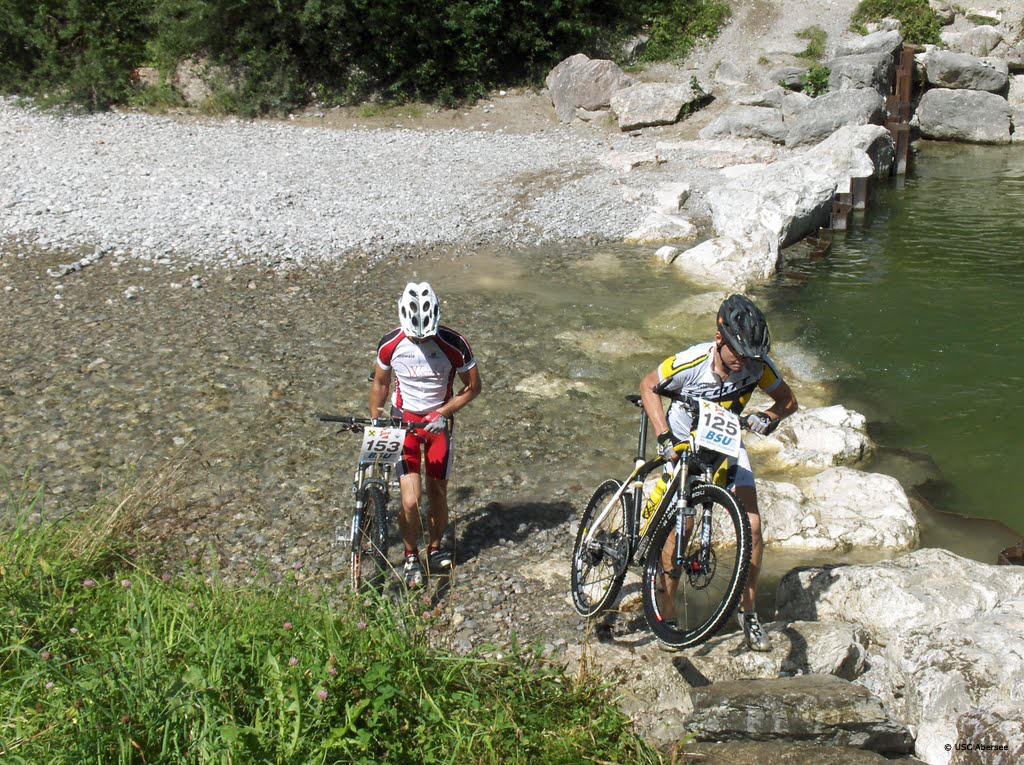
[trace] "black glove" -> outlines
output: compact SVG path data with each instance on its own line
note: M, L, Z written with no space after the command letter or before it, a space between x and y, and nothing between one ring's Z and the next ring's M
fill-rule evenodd
M666 431L657 437L660 455L667 461L672 461L678 459L678 454L675 450L675 447L678 442L674 437L670 431Z
M752 432L765 436L770 435L778 426L781 420L773 418L765 412L757 412L746 415L745 422L746 428Z
M372 419L372 424L374 427L389 428L394 426L394 422L392 418L388 417L380 417Z

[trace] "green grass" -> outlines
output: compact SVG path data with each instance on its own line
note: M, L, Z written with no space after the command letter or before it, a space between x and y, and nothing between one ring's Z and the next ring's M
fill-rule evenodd
M796 38L807 41L807 48L797 56L811 62L819 62L824 56L826 51L827 33L820 27L815 25L802 29L796 33Z
M41 522L42 492L9 485L0 509L9 525L0 545L0 761L11 764L156 763L520 763L657 762L657 755L633 735L630 723L612 704L608 690L589 680L573 680L532 651L518 648L500 662L482 655L455 656L437 647L440 618L417 600L402 602L346 597L335 602L292 581L275 584L265 579L242 586L225 583L214 570L155 568L130 559L124 551L133 512L152 489L134 484L127 496L80 518Z
M880 21L886 17L897 18L901 23L901 33L905 42L911 44L937 44L941 42L940 34L941 26L936 15L929 5L927 0L862 0L851 17L850 30L866 35L866 24Z

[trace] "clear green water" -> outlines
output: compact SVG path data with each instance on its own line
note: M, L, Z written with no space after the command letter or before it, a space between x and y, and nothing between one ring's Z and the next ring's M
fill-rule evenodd
M877 187L868 212L838 241L827 259L788 265L775 284L758 293L771 301L774 315L782 314L800 343L813 350L829 366L845 371L838 383L837 399L869 415L877 443L890 450L930 455L941 475L921 487L921 495L936 508L976 518L993 518L1024 534L1024 513L1019 500L1024 453L1024 227L1024 147L1002 148L921 144L904 185Z

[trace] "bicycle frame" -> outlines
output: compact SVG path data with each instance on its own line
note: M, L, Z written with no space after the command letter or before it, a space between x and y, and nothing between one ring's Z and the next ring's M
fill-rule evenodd
M355 510L353 514L349 542L354 541L366 500L366 489L371 486L377 486L384 496L385 502L389 504L391 487L398 483L393 474L393 465L377 460L375 461L363 461L358 464L353 481L352 490L355 500Z
M680 457L672 467L665 492L659 505L648 519L642 519L644 479L656 468L665 464L665 459L660 455L649 461L645 457L649 427L647 413L642 411L634 469L606 504L593 523L593 529L599 529L609 513L625 495L627 542L626 565L630 565L636 560L642 560L654 531L659 527L665 514L682 487L686 485L689 472L689 461L687 457L694 448L693 435L677 447ZM682 534L677 534L677 547L682 550L685 542ZM678 522L681 526L684 515L681 511ZM641 526L641 519L646 522Z

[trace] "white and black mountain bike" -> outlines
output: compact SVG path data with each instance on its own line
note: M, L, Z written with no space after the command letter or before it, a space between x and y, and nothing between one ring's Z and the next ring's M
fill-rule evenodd
M595 617L615 602L629 566L640 566L644 610L648 624L659 641L672 648L686 648L707 640L728 620L738 603L747 581L751 555L751 531L748 517L737 498L724 487L726 458L739 456L742 424L737 416L715 403L677 394L690 411L695 428L687 440L675 447L681 458L669 463L660 455L651 460L645 459L649 420L642 411L635 467L624 481L609 479L600 484L582 515L572 555L571 588L574 605L581 615ZM661 467L668 475L663 495L654 504L645 500L644 479ZM642 409L639 395L626 396L627 400Z

